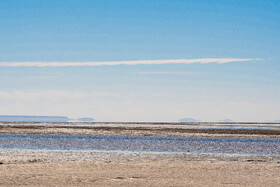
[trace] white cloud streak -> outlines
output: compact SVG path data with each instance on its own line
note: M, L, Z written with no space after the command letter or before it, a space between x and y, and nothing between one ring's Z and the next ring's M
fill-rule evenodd
M145 74L158 75L197 75L202 73L194 72L138 72L138 74L143 74L147 75Z
M199 63L203 64L210 63L216 63L221 64L233 62L243 62L261 60L263 59L255 59L247 58L249 59L231 58L202 58L200 59L186 59L164 60L149 60L127 61L118 61L96 62L0 62L0 67L69 67L90 66L107 66L128 65L135 65L166 64L186 64Z
M94 91L90 92L74 91L52 90L49 90L29 91L16 90L14 91L0 91L0 101L3 100L7 101L8 100L17 100L34 102L41 101L52 101L79 100L85 100L85 99L89 100L95 98L99 98L104 97L106 98L111 97L115 98L120 96L116 93L106 92L98 92Z

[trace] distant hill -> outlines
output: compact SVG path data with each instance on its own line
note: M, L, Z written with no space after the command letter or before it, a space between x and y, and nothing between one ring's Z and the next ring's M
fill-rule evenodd
M78 118L77 121L84 122L90 122L94 121L94 118Z
M198 120L191 118L182 118L184 119L180 119L179 122L200 122L200 120Z
M64 116L36 116L12 115L0 115L0 122L67 122L72 121L74 120ZM90 122L95 120L92 118L78 118L79 119L73 121L75 121L86 122Z
M3 122L66 122L70 120L68 117L62 116L27 116L9 115L0 115L0 121Z
M221 122L235 122L233 120L229 119L225 119L223 120L219 121Z

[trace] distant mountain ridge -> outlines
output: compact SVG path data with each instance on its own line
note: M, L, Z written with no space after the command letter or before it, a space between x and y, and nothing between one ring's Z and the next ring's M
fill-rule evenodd
M73 120L65 116L34 116L16 115L0 115L0 122L68 122ZM76 120L79 121L94 121L94 119L92 118L80 118Z
M200 122L200 120L198 120L191 118L182 118L184 119L180 119L179 122Z
M228 119L220 120L220 122L235 122L231 119L227 118Z

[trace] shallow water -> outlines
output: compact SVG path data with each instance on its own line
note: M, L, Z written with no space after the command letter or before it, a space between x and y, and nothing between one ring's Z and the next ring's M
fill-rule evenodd
M96 136L90 135L18 135L0 134L0 149L25 149L48 150L88 150L121 151L150 152L165 152L176 153L180 152L193 153L203 153L226 154L239 154L262 155L267 155L280 156L280 138L258 138L236 137L180 137L158 136L124 136L100 135Z

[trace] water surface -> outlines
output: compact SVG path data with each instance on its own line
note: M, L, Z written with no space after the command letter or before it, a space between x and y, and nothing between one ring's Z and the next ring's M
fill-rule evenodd
M25 149L48 150L83 150L116 151L154 152L165 152L176 153L180 152L193 153L240 154L269 155L280 156L280 138L258 138L236 137L181 137L159 136L127 136L105 135L20 135L0 134L0 149Z

